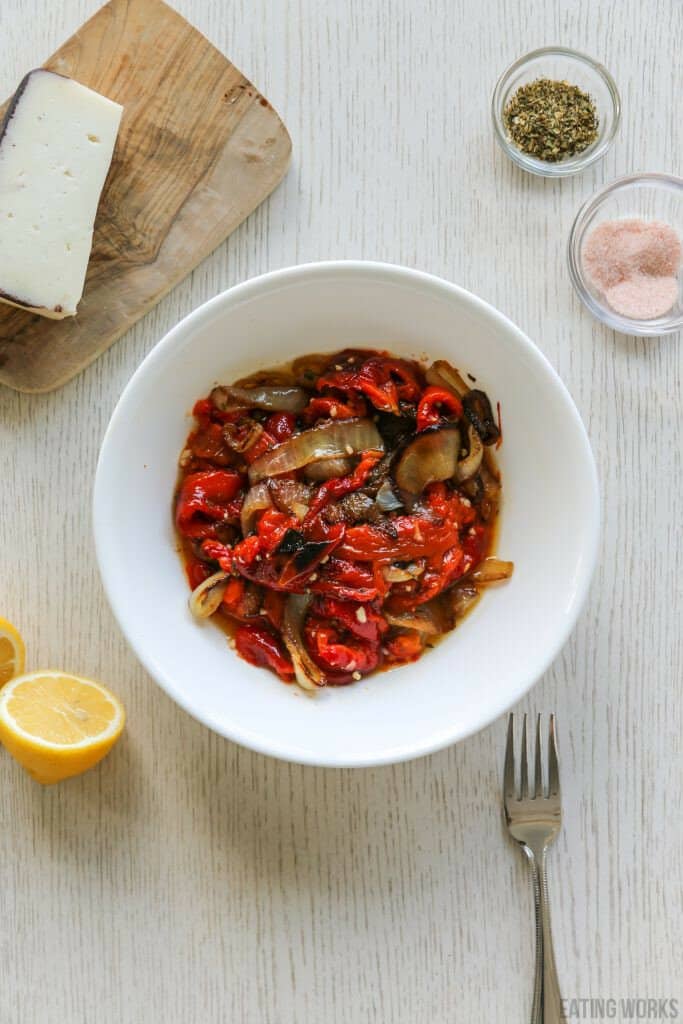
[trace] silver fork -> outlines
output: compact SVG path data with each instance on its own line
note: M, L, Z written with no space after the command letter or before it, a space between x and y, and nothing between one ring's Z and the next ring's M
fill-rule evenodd
M554 715L550 715L548 753L548 788L546 793L543 783L541 737L541 715L537 719L533 790L529 792L529 777L527 761L527 717L524 713L521 744L520 791L518 797L515 782L514 733L514 716L510 713L505 758L503 790L505 818L510 835L517 842L528 859L531 869L534 894L536 922L536 948L535 979L531 1020L531 1024L558 1024L566 1019L563 1013L552 942L545 861L547 848L555 839L561 828L561 809L560 786Z

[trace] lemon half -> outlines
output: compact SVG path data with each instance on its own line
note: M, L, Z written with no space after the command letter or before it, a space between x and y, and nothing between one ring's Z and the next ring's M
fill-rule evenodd
M59 671L41 670L14 678L0 692L0 741L35 780L43 784L52 784L90 769L107 754L121 734L125 721L125 711L119 700L101 684Z
M23 672L25 660L25 649L23 639L15 627L8 621L0 617L0 686L4 686L9 680Z

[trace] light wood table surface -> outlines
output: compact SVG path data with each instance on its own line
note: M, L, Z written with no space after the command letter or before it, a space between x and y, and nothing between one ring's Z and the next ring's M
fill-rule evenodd
M503 840L498 802L505 721L451 749L413 763L374 770L314 770L269 760L216 737L177 708L152 682L129 651L105 602L94 559L90 501L99 443L120 392L145 354L187 312L225 288L271 268L332 257L381 259L425 269L463 285L495 304L533 337L567 384L588 427L602 480L604 533L599 570L573 640L520 707L558 712L567 825L551 855L556 953L565 997L678 998L683 1015L681 803L682 753L681 339L641 340L615 335L593 322L571 290L565 259L566 240L576 209L600 184L630 170L682 170L683 10L678 0L520 0L232 0L176 0L176 5L262 89L283 116L294 141L294 164L282 187L225 244L98 362L61 391L37 398L0 390L1 610L26 636L31 666L56 665L106 680L128 704L127 736L101 768L52 790L39 788L4 754L0 759L0 1021L4 1024L238 1024L439 1024L528 1020L533 948L531 893L522 857ZM557 41L602 58L617 80L624 102L623 129L605 161L582 176L555 184L521 174L497 149L489 121L489 97L497 75L513 58L534 47ZM96 0L3 0L0 10L0 92L4 95L96 9Z

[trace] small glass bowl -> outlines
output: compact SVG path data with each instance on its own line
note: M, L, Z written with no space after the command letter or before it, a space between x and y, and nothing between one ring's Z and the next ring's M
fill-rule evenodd
M504 152L522 169L542 177L557 178L577 174L604 156L613 141L620 122L621 103L615 82L606 68L589 57L571 49L555 46L535 50L517 60L504 71L497 83L493 93L491 110L496 137ZM524 153L508 138L503 119L504 108L518 88L539 78L566 81L577 86L590 95L595 104L599 119L598 138L580 154L556 163L541 160Z
M679 271L678 298L673 308L664 316L649 320L636 320L622 316L610 307L601 291L590 280L584 269L582 256L585 238L591 230L603 221L627 218L641 218L645 220L660 220L672 226L683 241L683 178L661 173L642 173L619 178L604 188L584 204L577 214L570 233L568 245L568 258L571 280L582 302L596 318L611 328L625 334L643 336L658 336L675 332L683 327L683 282Z

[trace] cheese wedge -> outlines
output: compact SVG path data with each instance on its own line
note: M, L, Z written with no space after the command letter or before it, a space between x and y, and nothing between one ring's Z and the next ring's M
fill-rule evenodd
M0 301L56 319L74 315L82 294L92 243L93 227L100 196L111 161L123 107L75 81L40 68L27 74L14 96L0 130Z

